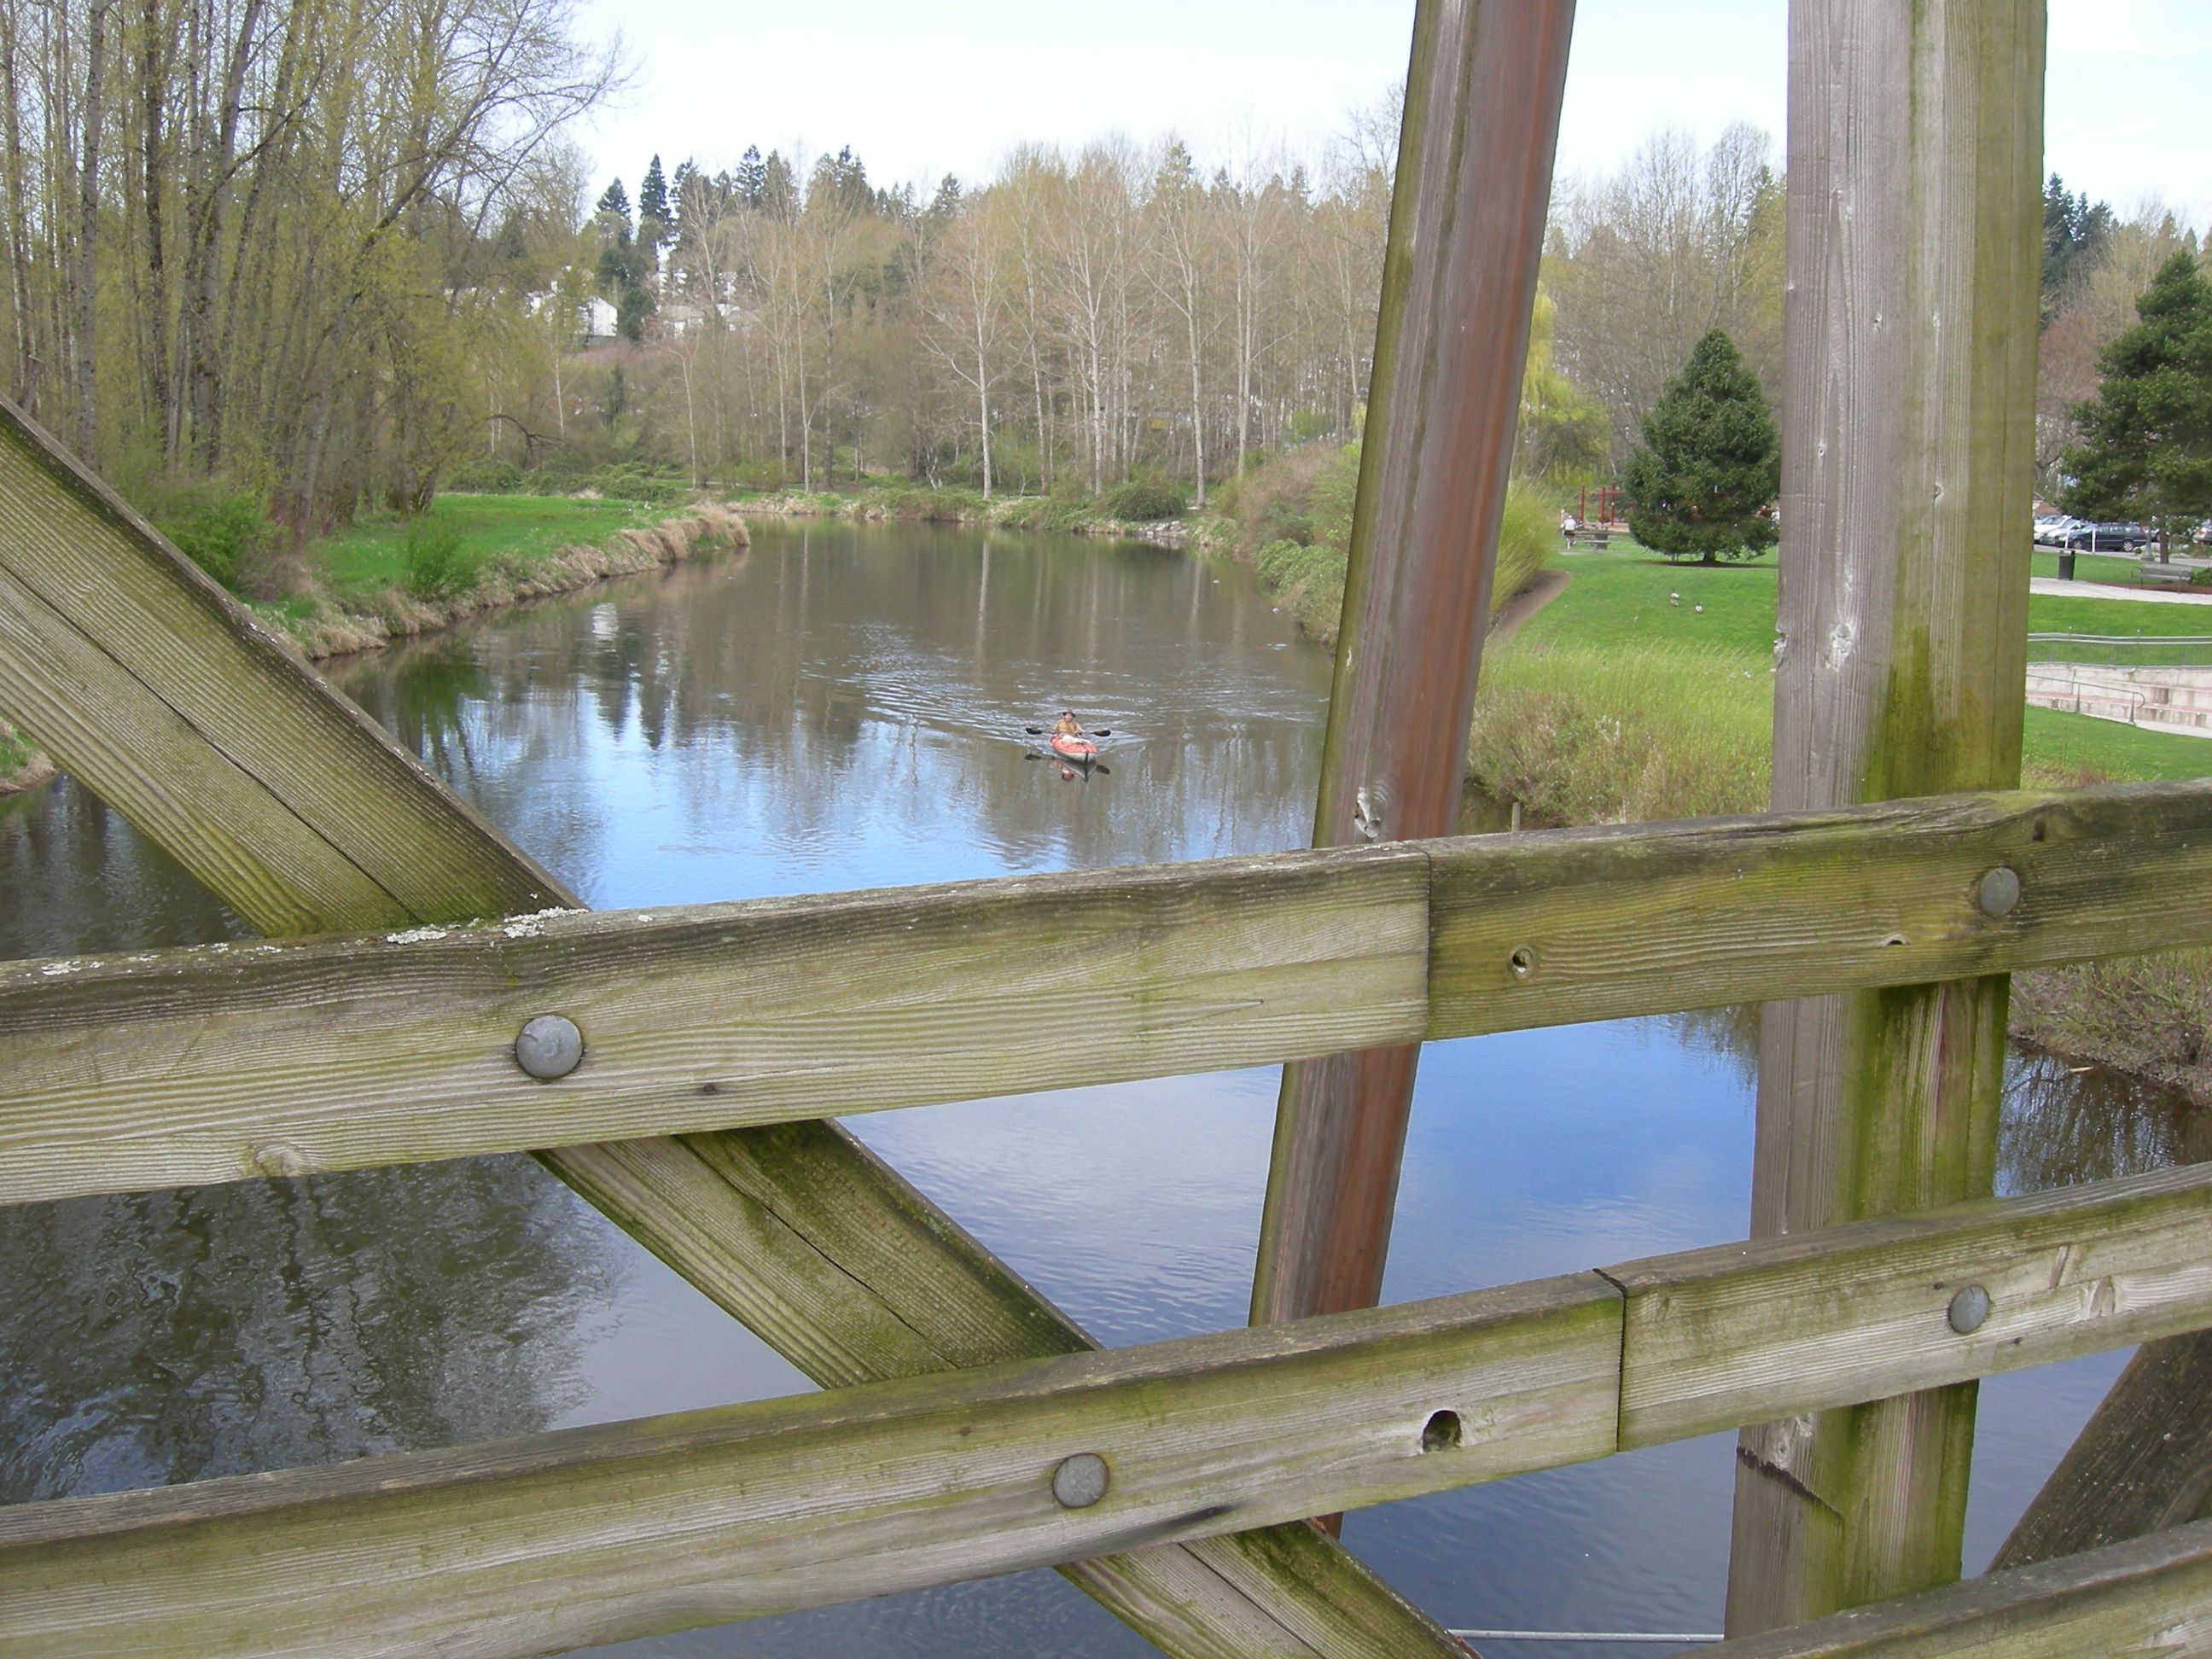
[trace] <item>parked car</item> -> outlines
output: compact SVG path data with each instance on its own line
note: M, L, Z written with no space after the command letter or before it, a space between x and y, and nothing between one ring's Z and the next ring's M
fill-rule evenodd
M2033 540L2037 545L2057 547L2064 545L2065 533L2081 521L2063 514L2051 514L2037 517L2033 521Z
M2070 550L2136 553L2142 549L2154 538L2149 528L2140 524L2075 521L2067 531L2062 545Z

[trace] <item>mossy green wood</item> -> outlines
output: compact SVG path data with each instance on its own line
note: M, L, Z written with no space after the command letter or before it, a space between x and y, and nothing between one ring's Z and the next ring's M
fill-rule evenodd
M1427 863L1418 847L1245 860L628 913L531 916L474 928L416 927L362 939L237 945L0 969L20 1019L0 1099L0 1198L88 1181L116 1189L312 1171L809 1118L826 1096L856 1111L1232 1066L1419 1036L1427 1024ZM573 1020L585 1039L581 1066L556 1082L537 1081L515 1063L516 1032L549 1013ZM1006 1015L1042 997L1082 1024L1091 1038L1080 1055L1033 1041ZM90 1159L52 1142L53 1131L100 1148Z
M2027 595L2025 520L2033 489L2045 17L2042 0L1801 0L1792 7L1782 581L1773 804L1783 811L1831 806L1937 790L2007 787L2019 777ZM1994 1172L2008 988L1994 977L1769 1006L1762 1040L1753 1231L1778 1234L1986 1193ZM1748 1430L1740 1443L1728 1630L1751 1633L1954 1579L1959 1572L1975 1395L1962 1389Z
M392 1656L433 1650L457 1659L514 1658L1089 1558L1134 1577L1166 1547L1269 1523L1305 1530L1260 1540L1258 1564L1296 1572L1334 1558L1298 1516L1311 1501L1355 1506L1601 1455L1613 1448L1620 1298L1601 1277L1586 1273L1263 1334L1239 1330L1171 1343L906 1380L501 1443L0 1510L0 1654ZM1105 1459L1111 1478L1102 1502L1067 1509L1052 1493L1057 1465L1085 1451ZM1438 1410L1459 1413L1461 1444L1431 1450L1424 1436ZM1344 1645L1377 1656L1408 1650L1368 1629ZM1216 1652L1248 1652L1234 1630ZM1149 1574L1156 1598L1182 1588Z
M1978 974L2212 943L2212 909L2189 898L2212 890L2212 781L1937 798L1830 812L1473 838L1091 872L1078 886L1045 877L628 912L540 915L478 926L0 965L0 1040L10 1059L0 1099L0 1202L805 1120L827 1090L851 1110L907 1107L1110 1076L1140 1078L1279 1059L1347 1041L1440 1037ZM1114 1052L1079 1059L1006 1036L1003 1006L1041 994L1079 1012ZM512 1060L514 1032L547 1011L576 1019L587 1040L583 1066L555 1083L532 1081ZM2013 908L1991 916L1978 895L1997 869L2020 883ZM794 1195L818 1233L840 1206ZM892 1250L866 1276L900 1271Z
M520 1656L1089 1557L1098 1571L1142 1571L1158 1551L1319 1509L1367 1505L1710 1432L1754 1413L1800 1412L2049 1362L2212 1322L2212 1169L2197 1167L1638 1262L1410 1304L544 1436L0 1510L0 1654L258 1654ZM1334 1556L1295 1522L1247 1544L1247 1561L1292 1572ZM1103 1502L1066 1509L1052 1496L1053 1471L1079 1452L1102 1458L1110 1475ZM1959 1285L1987 1290L1987 1322L1961 1334L1946 1313Z
M406 921L527 912L564 901L554 879L432 779L416 760L315 675L96 479L76 466L17 410L0 399L0 706L61 765L155 838L255 927L273 934L328 931Z
M2204 1659L2212 1655L2212 1522L2203 1522L2118 1545L1850 1611L1798 1627L1700 1650L1707 1659L2084 1659L2085 1656L2160 1656L2160 1659Z
M516 915L574 902L553 878L489 827L368 719L310 672L18 411L0 403L0 708L265 934L278 935ZM659 1216L647 1241L710 1297L762 1321L763 1335L822 1382L907 1374L941 1353L952 1364L1060 1352L1069 1328L1041 1298L831 1124L818 1122L753 1145L750 1189L722 1178L726 1164L663 1137L541 1152L544 1163L589 1193L611 1164L687 1198L683 1217ZM1295 1537L1215 1540L1199 1555L1170 1549L1070 1572L1095 1596L1177 1659L1459 1653L1459 1645L1340 1548ZM828 1193L908 1214L898 1289L878 1295L865 1277L884 1260L825 1224ZM273 1174L305 1166L299 1148L264 1139L248 1167ZM732 1158L750 1143L738 1134L716 1138ZM847 1364L817 1369L835 1351Z

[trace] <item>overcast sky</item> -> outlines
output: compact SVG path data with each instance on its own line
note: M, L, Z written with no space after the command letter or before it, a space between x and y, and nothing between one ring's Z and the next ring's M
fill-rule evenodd
M851 144L878 183L987 175L1012 143L1036 140L1071 145L1118 131L1144 142L1176 130L1211 161L1280 144L1310 153L1404 75L1413 0L866 0L793 4L791 0L580 0L585 27L605 37L620 30L635 73L629 94L583 137L599 173L635 183L651 154L726 167L750 143L809 153ZM2212 151L2202 124L2212 87L2212 0L2052 0L2046 167L2125 212L2156 196L2199 223L2212 220ZM1677 125L1708 140L1737 118L1782 134L1785 0L1580 0L1560 150L1561 172L1612 167L1656 127Z

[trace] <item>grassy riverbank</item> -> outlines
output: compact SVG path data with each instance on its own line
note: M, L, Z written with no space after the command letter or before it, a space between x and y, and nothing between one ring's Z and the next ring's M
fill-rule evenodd
M676 515L639 501L584 497L447 495L417 518L380 517L362 521L337 534L288 551L258 508L199 493L150 516L186 552L311 659L380 647L393 638L428 633L501 606L668 565L711 549L742 547L750 541L743 519L724 507L705 505ZM0 796L33 787L52 775L52 763L19 735L0 724Z
M1570 587L1486 660L1470 742L1470 775L1490 793L1521 802L1526 821L1537 825L1646 821L1763 810L1769 787L1776 577L1771 567L1668 566L1645 555L1573 556ZM2120 1066L2188 1090L2199 1101L2212 1104L2212 952L2190 952L2016 975L2014 1033L2053 1051ZM2212 775L2212 743L2033 707L2026 710L2024 781L2044 787ZM2135 632L2149 608L2128 602L2032 595L2030 627L2036 631ZM2155 632L2212 634L2212 609L2166 605L2154 611Z
M462 496L442 498L430 512L410 521L367 522L307 550L314 574L295 597L255 607L315 659L380 647L392 638L438 630L488 611L678 562L703 550L746 546L750 538L742 519L726 507L705 504L674 516L631 502L530 497Z

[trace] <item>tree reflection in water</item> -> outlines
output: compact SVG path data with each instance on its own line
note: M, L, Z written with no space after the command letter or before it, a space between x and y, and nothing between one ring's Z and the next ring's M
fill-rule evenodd
M2008 1049L1999 1134L1997 1186L2002 1194L2021 1194L2099 1181L2212 1158L2212 1114L2194 1106L2185 1093L2140 1077L2100 1066L2080 1066L2059 1056L2014 1044ZM1732 1006L1669 1016L1668 1021L1687 1046L1724 1056L1752 1085L1756 1082L1760 1005Z
M1999 1190L2022 1193L2089 1182L2212 1158L2212 1115L2194 1106L2185 1094L2146 1079L2102 1067L2075 1066L2055 1054L2017 1048L2009 1055L1999 1146Z
M528 1159L510 1157L57 1202L0 1211L0 1279L10 1288L0 1316L0 1503L170 1483L521 1434L543 1428L582 1396L578 1351L591 1311L612 1297L616 1275L566 1190Z

